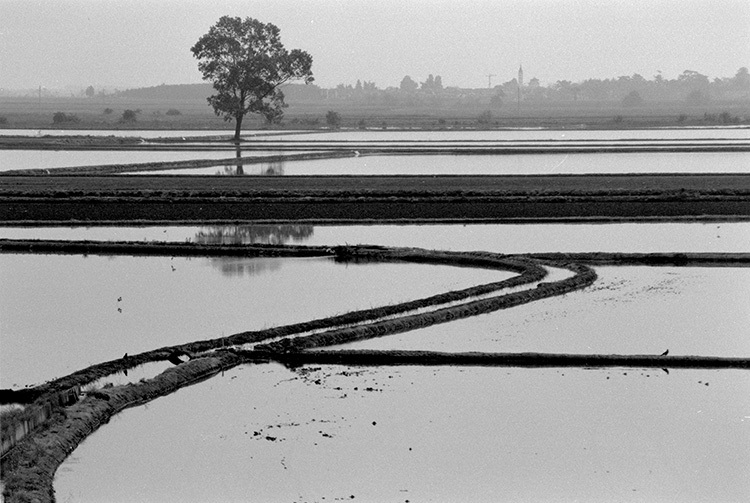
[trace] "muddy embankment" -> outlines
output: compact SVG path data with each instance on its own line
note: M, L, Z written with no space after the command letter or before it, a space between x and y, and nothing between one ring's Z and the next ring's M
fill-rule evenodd
M713 369L750 369L750 358L723 358L692 356L626 355L523 353L491 353L481 352L459 353L450 353L427 351L379 350L317 350L288 353L277 355L273 359L291 367L310 364L327 365L378 366L382 365L457 366L514 367L536 368L551 367L559 368L568 367L599 368L612 367ZM240 356L250 358L258 356L253 352L239 352Z
M36 387L17 390L0 390L0 403L17 402L28 403L48 394L59 392L74 386L82 386L97 379L150 362L166 360L172 351L196 353L224 347L268 341L311 331L358 324L389 316L396 316L416 310L462 300L538 281L545 277L546 272L540 264L518 257L510 257L484 252L449 252L364 246L317 247L253 245L204 245L188 243L141 243L68 241L0 240L0 252L27 253L77 253L111 255L115 254L174 255L191 255L294 256L330 256L340 261L395 261L428 263L511 271L519 275L504 280L439 294L406 302L347 313L340 315L262 330L242 332L229 336L162 348L121 359L101 363Z
M216 223L274 221L362 222L507 221L549 220L750 219L750 175L732 174L727 175L563 175L495 176L351 176L290 177L147 176L141 177L93 176L3 176L0 188L0 221L9 224L44 224L82 223L91 224L191 222Z
M56 407L49 421L18 444L2 461L2 474L5 502L51 502L55 500L53 486L54 475L58 467L71 452L88 436L109 421L111 417L126 408L136 406L176 391L181 388L210 377L224 369L236 366L241 360L238 356L230 353L222 353L190 361L167 370L156 378L141 383L103 389L68 407Z
M39 404L51 396L149 361L165 360L175 351L190 352L193 358L153 378L136 383L96 390L72 405L54 407L50 419L20 441L2 460L2 474L7 501L54 501L52 482L56 469L81 441L123 409L144 403L211 376L224 369L243 363L275 361L291 367L308 363L355 365L427 365L578 366L597 367L608 366L718 368L749 368L750 360L745 359L635 355L578 355L465 353L457 354L393 351L304 351L366 338L382 336L517 305L583 288L596 280L596 273L586 265L585 254L544 256L507 256L489 253L462 253L376 247L261 247L217 246L215 253L243 253L254 256L266 253L295 255L328 254L341 261L406 261L511 270L519 274L510 279L395 305L355 312L308 322L163 348L97 365L35 388L17 391L7 390L4 398L34 400ZM81 242L75 243L2 240L0 252L62 252L115 254L120 253L172 254L176 252L202 254L213 253L202 245L103 243ZM536 282L544 278L544 265L569 268L575 274L561 281L540 284L536 288L479 299L471 298L504 288ZM248 351L227 347L249 342L268 342ZM610 254L609 261L627 263L627 254ZM701 254L684 254L688 261L701 261ZM330 330L311 335L291 336L319 329ZM440 307L444 302L466 301L450 307ZM436 307L415 315L413 309ZM734 255L731 259L748 260L748 255ZM715 253L710 260L721 260ZM393 319L381 320L391 314Z

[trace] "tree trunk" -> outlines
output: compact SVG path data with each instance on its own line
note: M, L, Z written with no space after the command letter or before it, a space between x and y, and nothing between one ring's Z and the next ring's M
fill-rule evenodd
M240 141L240 137L242 122L244 115L239 113L236 117L236 124L234 140L235 141L239 142Z
M241 159L241 151L240 144L236 142L236 174L239 175L244 175L244 170L243 165Z

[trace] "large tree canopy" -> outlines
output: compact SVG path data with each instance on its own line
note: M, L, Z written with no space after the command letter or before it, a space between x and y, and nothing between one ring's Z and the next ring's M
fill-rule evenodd
M280 40L278 27L270 23L266 24L253 18L246 18L223 16L191 49L205 80L211 80L217 93L208 99L216 114L228 121L234 119L236 123L235 140L239 140L243 116L248 113L260 113L270 121L279 119L285 106L284 95L279 86L291 80L303 80L307 85L314 80L311 72L312 58L307 52L297 49L287 52Z

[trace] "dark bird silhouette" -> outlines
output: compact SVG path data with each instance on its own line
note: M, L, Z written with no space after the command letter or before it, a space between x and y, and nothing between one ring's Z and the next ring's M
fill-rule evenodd
M122 301L122 297L120 297L122 296L118 297L117 301L120 302Z
M128 353L125 353L123 357L123 359L127 359L128 357Z
M661 354L661 356L665 356L668 355L669 351L670 350L667 350Z

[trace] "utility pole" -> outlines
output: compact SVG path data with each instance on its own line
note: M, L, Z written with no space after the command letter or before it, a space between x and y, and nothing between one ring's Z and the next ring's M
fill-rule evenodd
M489 74L485 75L488 77L488 88L491 88L491 80L493 76L496 76L496 74Z

